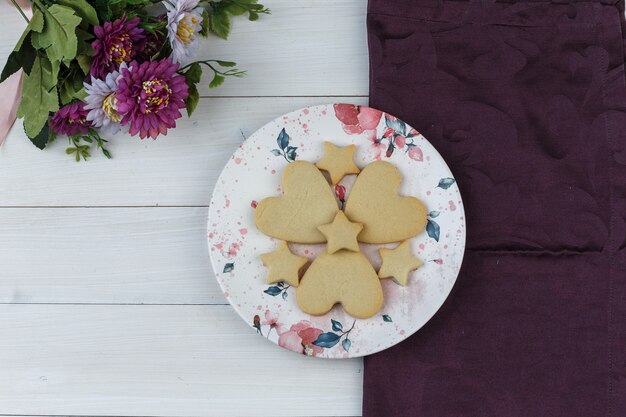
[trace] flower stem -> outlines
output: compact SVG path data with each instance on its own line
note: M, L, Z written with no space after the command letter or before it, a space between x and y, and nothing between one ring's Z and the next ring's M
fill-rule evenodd
M26 15L25 14L21 7L17 4L16 0L10 0L17 9L27 23L30 23L30 21Z
M202 64L208 67L215 73L224 76L229 76L242 77L246 75L246 71L241 71L233 68L223 72L219 70L210 63L212 62L217 63L217 60L206 60L202 61L196 61L189 64L179 69L178 72L181 73L190 67L195 64Z

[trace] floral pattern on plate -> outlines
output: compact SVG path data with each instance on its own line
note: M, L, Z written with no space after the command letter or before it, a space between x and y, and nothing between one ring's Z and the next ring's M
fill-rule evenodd
M327 358L348 358L369 355L399 343L421 328L436 312L448 296L457 277L465 250L465 220L462 200L452 173L434 147L417 131L396 117L368 107L349 104L331 104L305 108L281 116L258 130L239 147L225 167L215 187L209 210L207 231L210 257L216 277L227 299L244 320L260 335L284 348L302 354ZM323 155L323 141L330 141L339 146L356 145L355 162L361 167L376 160L387 160L395 165L404 177L399 193L418 197L429 210L426 230L410 240L412 252L425 263L412 273L407 286L402 287L389 280L381 280L385 299L383 306L377 314L368 319L353 319L339 305L323 316L310 316L299 310L295 298L295 288L283 283L266 284L267 272L258 255L274 250L279 242L257 231L252 214L259 200L281 194L280 178L283 167L296 160L318 161ZM348 198L354 175L344 179L332 189L341 208ZM289 245L294 253L313 259L324 250L325 245ZM380 265L377 249L396 245L361 245L361 249L377 270Z

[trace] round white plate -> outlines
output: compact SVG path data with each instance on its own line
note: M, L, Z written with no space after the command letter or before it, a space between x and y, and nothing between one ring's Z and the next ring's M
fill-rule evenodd
M457 185L447 165L432 145L419 133L395 117L367 107L341 104L306 107L271 121L247 139L237 150L226 165L216 185L209 210L208 227L208 246L214 272L227 299L254 332L283 347L299 353L326 358L348 358L368 355L395 345L420 329L438 310L452 289L460 268L465 248L465 221L463 205ZM385 300L380 312L368 319L352 319L338 304L325 316L310 316L300 311L295 298L296 288L266 283L267 271L260 261L260 255L274 250L279 242L257 231L252 215L256 204L264 198L281 194L280 178L283 168L293 160L317 161L322 157L324 140L341 146L356 144L355 161L361 167L380 158L393 163L404 177L399 194L416 196L425 204L429 212L427 229L410 240L412 251L425 264L411 274L408 285L403 288L390 279L381 280ZM313 259L325 245L291 245L293 252ZM360 245L376 270L381 264L376 250L384 245ZM355 175L342 180L347 198Z

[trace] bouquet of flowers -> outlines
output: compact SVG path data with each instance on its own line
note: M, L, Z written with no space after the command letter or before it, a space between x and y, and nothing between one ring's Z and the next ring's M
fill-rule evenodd
M221 85L227 76L242 77L246 72L235 69L235 63L221 60L194 60L199 37L212 32L225 40L230 32L231 17L246 14L251 22L270 11L255 0L31 0L32 14L30 18L15 0L11 0L28 24L2 71L0 83L18 71L23 70L21 101L16 116L23 118L25 132L35 146L42 149L58 135L67 135L71 146L65 151L79 161L89 158L92 144L108 158L112 157L101 134L127 133L142 138L166 135L168 130L175 127L183 109L191 116L199 100L198 86L204 69L212 71L211 89Z

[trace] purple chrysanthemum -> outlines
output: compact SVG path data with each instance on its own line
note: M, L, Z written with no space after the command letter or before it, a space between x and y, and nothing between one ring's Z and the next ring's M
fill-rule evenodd
M84 102L74 102L59 109L54 115L50 121L50 126L55 133L71 136L78 134L87 134L91 125L91 124L86 118L88 111L84 107Z
M103 79L109 73L119 69L121 62L130 62L142 51L145 44L146 38L144 30L139 27L140 19L136 17L127 21L125 16L111 22L105 22L103 26L97 26L93 28L97 39L92 43L93 53L93 59L90 72L92 76L99 79Z
M129 134L134 135L139 134L142 139L149 136L155 139L160 134L166 135L168 129L176 126L175 120L181 117L180 109L185 107L184 101L188 95L188 87L184 77L176 73L179 66L167 58L160 61L151 61L140 64L133 62L130 69L121 69L122 77L119 81L116 95L118 112L124 115L121 121L121 125L129 125Z

